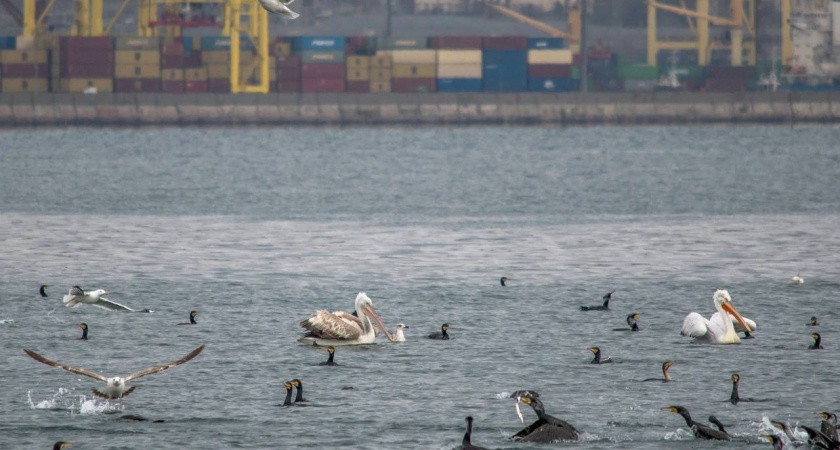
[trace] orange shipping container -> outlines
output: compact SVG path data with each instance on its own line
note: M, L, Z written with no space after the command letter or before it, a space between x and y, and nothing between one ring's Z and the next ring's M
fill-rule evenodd
M115 68L116 69L115 78L135 78L140 79L161 78L161 70L159 65L155 64L133 65L135 64L123 65L118 64Z
M124 64L137 64L148 65L155 64L160 65L161 58L159 51L145 50L138 51L122 50L115 51L115 62L117 65Z
M386 93L391 92L391 86L390 81L372 81L370 84L370 92L375 93Z
M62 79L60 82L60 92L82 92L91 87L95 87L98 93L106 93L113 92L113 80L109 78L108 79L102 78L91 79L77 78L71 79Z
M161 71L161 79L165 81L184 81L184 69L165 69Z
M0 63L7 64L47 64L48 60L48 55L46 50L2 50L0 53Z
M436 73L435 64L430 64L393 64L392 77L397 78L436 78Z
M369 73L369 78L372 82L376 81L383 82L381 81L389 82L392 77L392 72L390 68L386 69L372 68Z
M9 93L47 92L47 79L8 78L3 78L0 87L0 92Z
M370 78L370 74L368 68L347 68L346 77L347 75L347 80L352 81L368 81Z

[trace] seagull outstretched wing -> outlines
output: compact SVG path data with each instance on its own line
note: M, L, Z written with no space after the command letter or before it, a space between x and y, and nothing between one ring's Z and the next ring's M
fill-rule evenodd
M100 374L85 369L72 367L48 359L31 350L24 349L24 352L35 360L50 366L57 367L73 373L89 377L103 382L107 382L107 378Z
M203 351L206 345L202 345L187 355L179 359L166 364L145 369L125 377L126 382L148 375L160 372L169 369L187 362L195 357Z

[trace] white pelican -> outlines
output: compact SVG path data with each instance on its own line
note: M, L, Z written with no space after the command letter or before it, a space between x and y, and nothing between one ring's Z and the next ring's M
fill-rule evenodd
M113 311L140 312L149 313L153 310L146 309L140 310L136 310L115 302L109 300L101 296L109 294L102 289L86 292L78 286L71 286L68 295L63 296L63 302L66 307L77 307L83 304L90 304Z
M692 312L684 319L680 335L694 337L694 342L716 344L735 344L741 342L733 325L733 320L738 322L745 332L752 332L753 328L749 324L732 305L730 296L726 290L717 290L714 294L713 299L717 312L708 319L703 318L699 313Z
M397 323L395 327L395 332L393 341L396 342L404 342L406 341L403 330L409 328L409 327L401 323Z
M307 334L297 342L315 345L331 346L369 344L374 342L376 333L371 318L375 321L377 325L392 343L395 338L390 334L374 309L371 299L362 292L357 295L355 302L355 310L358 316L354 316L345 312L330 312L326 310L319 310L309 318L300 322L300 326L307 330Z
M182 358L163 365L148 368L124 377L113 377L109 378L95 372L85 369L68 366L45 358L32 350L24 349L25 353L34 359L45 364L63 369L70 372L92 378L106 383L105 388L101 391L94 389L92 390L93 394L99 397L109 399L116 399L124 397L132 393L137 386L128 387L127 383L138 378L163 371L187 362L195 357L204 350L205 344L194 350L190 353Z
M287 5L291 4L295 0L289 0L285 1L279 0L258 0L264 9L271 13L284 15L292 19L296 19L300 15L288 9Z
M790 279L789 282L790 285L799 285L804 284L804 278L800 277L799 273Z

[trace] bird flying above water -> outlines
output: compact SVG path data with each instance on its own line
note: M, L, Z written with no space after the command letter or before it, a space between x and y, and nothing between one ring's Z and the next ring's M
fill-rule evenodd
M66 307L77 307L83 304L89 304L113 311L138 312L149 313L154 311L148 309L138 310L133 309L126 306L109 300L102 296L109 294L106 290L99 289L87 292L78 286L71 286L68 295L63 296L63 302Z

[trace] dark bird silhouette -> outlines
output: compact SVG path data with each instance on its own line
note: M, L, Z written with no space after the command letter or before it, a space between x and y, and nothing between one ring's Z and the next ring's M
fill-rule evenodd
M808 348L812 350L815 349L823 349L822 345L821 344L821 337L819 333L812 333L811 336L814 340L814 343L808 347Z
M39 292L41 297L46 298L48 297L46 290L52 286L50 285L41 285L39 289Z
M335 351L334 347L330 346L327 349L329 356L328 355L328 360L320 363L320 365L325 365L334 366L338 365L338 364L334 362L334 357Z
M177 325L195 325L197 324L196 317L198 313L197 311L191 311L190 313L189 320L191 320L187 323L180 323Z
M812 316L809 323L806 325L811 326L819 326L818 320L816 316Z
M639 331L640 329L638 324L638 320L640 316L638 313L632 313L627 316L626 321L630 328L621 328L613 329L613 331Z
M590 364L602 364L611 363L613 362L611 358L607 358L602 360L601 355L601 351L599 347L593 347L589 349L594 355L594 356L593 360L591 360Z
M673 364L673 362L667 359L662 365L663 378L649 378L642 380L643 382L652 381L668 382L673 381L669 373L669 369Z
M602 297L603 301L603 305L587 306L582 306L579 308L583 311L593 311L595 310L600 311L604 311L609 310L609 303L613 296L616 291L613 291L606 294Z
M527 442L546 443L550 443L562 441L575 441L579 440L580 434L572 425L565 421L546 414L542 401L537 397L530 395L530 391L517 391L511 396L526 404L530 405L537 415L538 419L530 425L513 435L513 439Z
M78 339L84 340L88 340L88 326L86 323L82 323L81 322L80 327L82 331L82 336Z
M445 323L441 327L441 331L439 332L435 332L428 335L428 338L432 339L445 340L449 340L450 338L448 334L449 325Z
M688 410L681 406L672 406L661 409L674 413L680 414L684 419L687 425L697 439L718 440L731 440L731 437L726 433L703 424L693 421Z
M487 450L483 447L476 446L471 444L471 437L473 425L473 417L469 416L465 418L467 428L462 441L461 450Z
M501 286L506 286L506 282L509 281L509 278L505 277L501 277L500 282Z

